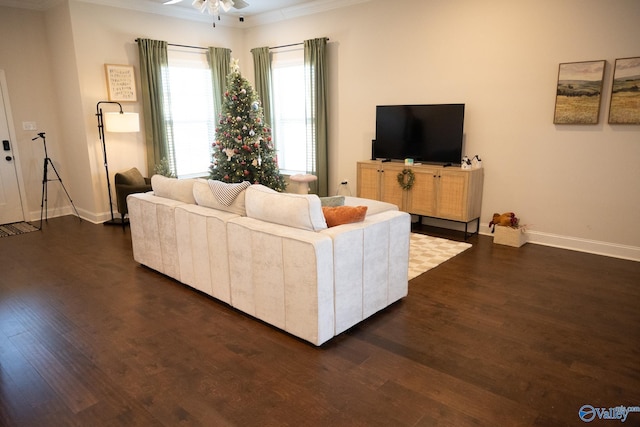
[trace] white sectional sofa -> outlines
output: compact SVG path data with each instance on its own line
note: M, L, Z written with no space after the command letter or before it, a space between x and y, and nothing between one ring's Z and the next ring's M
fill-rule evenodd
M215 196L206 180L179 180L154 175L152 179L153 192L130 195L127 200L130 220L134 260L173 278L289 333L318 346L407 295L410 228L410 216L390 204L347 196L344 205L368 207L365 220L328 228L323 214L321 199L314 195L279 193L260 185L252 185L240 192L230 205L221 203Z

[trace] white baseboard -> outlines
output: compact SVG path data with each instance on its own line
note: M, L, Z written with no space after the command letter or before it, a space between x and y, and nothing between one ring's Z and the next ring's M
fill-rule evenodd
M78 213L81 219L96 224L102 223L110 219L110 213L108 212L97 214L81 209L78 209ZM45 215L43 211L43 220L70 215L77 215L71 206L67 206L62 208L49 208ZM29 222L34 223L39 223L41 215L40 209L37 211L32 211L28 214L30 218ZM116 217L120 217L118 213Z
M29 212L30 223L39 222L41 218L41 212L42 214L42 220L44 220L69 215L76 215L71 206L66 206L64 207L50 208L45 212L40 210L34 211Z
M529 230L527 233L529 243L583 252L635 261L640 261L640 247L631 246L592 240L541 232ZM460 231L464 231L464 225L465 224L425 217L422 222L423 224L452 229ZM486 224L480 224L479 234L494 236L491 232L491 228ZM475 232L475 224L469 224L469 232ZM418 220L418 216L413 216L414 221Z
M635 261L640 261L640 247L631 246L579 238L574 237L534 231L527 231L528 239L529 243L577 251ZM480 230L480 234L492 236L491 229L486 225L481 225Z

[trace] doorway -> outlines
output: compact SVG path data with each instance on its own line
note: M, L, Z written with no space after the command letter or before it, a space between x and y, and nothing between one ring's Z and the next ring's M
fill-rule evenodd
M13 123L10 106L7 85L4 70L0 70L0 140L2 144L0 147L0 224L5 224L17 222L25 220L25 215L23 203L23 197L24 193L21 189L21 178L19 174L19 166L16 157L18 149L15 145L17 139L13 130Z

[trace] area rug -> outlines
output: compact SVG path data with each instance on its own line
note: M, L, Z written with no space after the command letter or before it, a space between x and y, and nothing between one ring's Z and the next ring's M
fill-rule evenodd
M15 223L0 225L0 238L5 237L27 233L34 231L38 231L38 228L26 222L18 222Z
M409 275L410 280L427 271L452 258L472 246L471 244L463 242L459 242L417 233L411 233L410 244Z

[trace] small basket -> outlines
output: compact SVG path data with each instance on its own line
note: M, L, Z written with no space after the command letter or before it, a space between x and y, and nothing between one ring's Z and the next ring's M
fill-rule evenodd
M527 236L526 231L524 227L516 227L504 226L496 225L494 233L494 243L516 247L520 247L527 242Z

